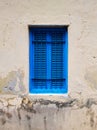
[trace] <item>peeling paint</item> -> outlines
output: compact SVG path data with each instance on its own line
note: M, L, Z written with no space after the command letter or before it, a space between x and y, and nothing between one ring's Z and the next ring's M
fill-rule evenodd
M18 94L16 93L20 94L22 91L22 94L25 90L25 87L23 83L24 74L23 71L19 70L15 71L13 71L9 72L7 76L4 78L0 78L0 93L14 94Z

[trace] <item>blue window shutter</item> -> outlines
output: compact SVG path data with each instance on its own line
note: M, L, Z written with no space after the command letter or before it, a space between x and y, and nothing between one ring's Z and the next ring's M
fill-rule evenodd
M63 63L64 62L63 55L63 50L64 52L63 48L63 44L65 44L63 40L63 33L58 32L54 32L53 34L52 32L52 37L51 52L51 72L52 76L51 74L52 78L51 76L52 81L51 88L57 89L58 88L60 89L64 87L64 80L65 80L63 76L63 66L64 68Z
M46 82L46 80L47 76L46 76L47 74L46 69L47 71L46 67L47 63L45 62L47 62L46 55L46 33L41 32L37 32L35 33L34 34L34 42L33 40L34 48L34 80L33 78L34 85L34 89L42 89L47 87Z
M30 31L30 77L29 75L30 79L30 93L65 93L67 92L68 80L68 40L67 32L66 28L31 28Z

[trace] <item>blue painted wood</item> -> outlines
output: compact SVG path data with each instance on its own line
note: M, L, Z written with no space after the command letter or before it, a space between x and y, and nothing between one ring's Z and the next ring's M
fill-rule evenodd
M30 41L29 54L30 55L29 62L29 92L34 94L34 93L38 94L40 93L44 94L45 93L49 93L54 94L52 93L62 94L67 93L68 89L68 36L67 27L63 28L41 28L37 27L39 28L30 28L30 33L29 37Z
M50 32L47 32L47 89L50 89L51 85L51 80L48 79L51 79L51 37ZM49 44L48 45L48 43L49 43Z
M64 76L66 79L66 84L64 84L64 88L66 91L67 93L68 91L68 30L66 29L64 33L63 39L65 42L64 46L62 47L64 48L63 55L64 62L63 63L64 68L63 71Z

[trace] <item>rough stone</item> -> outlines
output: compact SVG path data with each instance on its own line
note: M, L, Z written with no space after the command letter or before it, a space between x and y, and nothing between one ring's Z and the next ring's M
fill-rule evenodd
M17 106L15 105L19 102L17 102L17 98L12 98L14 99L8 99L8 105L11 106Z
M24 97L22 101L23 104L28 104L29 100L27 97Z
M28 99L30 98L26 96L26 97L6 98L4 98L4 100L2 96L2 105L3 107L3 100L5 103L5 100L9 102L11 104L7 106L5 106L6 110L4 110L4 107L0 108L0 130L3 128L5 130L8 128L12 128L17 129L18 126L20 130L30 129L43 130L47 129L54 130L59 130L59 129L63 130L67 128L70 130L72 130L72 128L75 128L75 130L83 129L84 130L96 130L97 112L96 113L97 107L97 97L95 98L90 98L82 100L76 99L78 100L67 98L67 100L63 102L59 101L42 99L39 100L35 99L34 100ZM18 104L17 106L19 100L20 101L21 107ZM77 126L80 126L81 124L81 129ZM25 101L25 106L24 104ZM37 124L38 121L38 126Z

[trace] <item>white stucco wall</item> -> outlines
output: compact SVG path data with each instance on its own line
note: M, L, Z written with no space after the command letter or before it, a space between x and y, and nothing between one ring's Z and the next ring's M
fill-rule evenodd
M90 119L92 123L96 121L96 116L93 121L92 115L94 110L97 106L93 107L93 110L90 109L91 104L97 105L94 100L92 101L87 99L95 98L93 99L97 99L97 35L97 0L0 0L0 93L5 94L28 95L29 83L29 43L28 26L31 25L69 25L68 30L68 39L69 51L68 56L69 54L68 65L69 71L68 76L69 82L68 89L69 89L67 98L73 98L79 101L72 105L76 105L79 106L86 103L84 101L90 106L83 110L74 111L70 119L71 123L71 126L68 125L68 130L77 130L81 124L81 120L78 125L77 121L79 118L88 122L85 128L83 125L80 130L96 130L93 125L88 128L89 120L83 114L90 110ZM45 99L49 99L60 100L64 101L65 97L60 96L52 97L45 96ZM68 119L68 114L69 110L68 108L67 113L66 119ZM74 122L71 120L74 116ZM39 116L36 118L36 123ZM65 128L66 127L62 127L62 130ZM62 117L62 121L63 119L66 117ZM63 112L60 113L63 115ZM71 127L72 125L73 123L73 127ZM37 97L32 98L38 98ZM40 97L43 98L43 96ZM82 114L82 119L81 117Z
M69 93L80 93L80 91L83 95L95 93L95 92L97 88L97 79L96 81L97 73L96 75L97 69L97 51L96 53L97 47L97 40L96 36L97 28L97 21L96 17L97 13L96 9L97 5L97 1L95 0L85 0L87 1L81 0L67 0L69 1L63 0L51 0L47 1L43 0L39 1L39 0L34 1L30 0L26 0L22 1L18 0L0 0L0 77L1 77L0 81L9 76L8 74L12 72L13 71L20 73L18 74L22 73L23 86L26 90L25 93L26 93L29 87L29 42L28 29L28 25L69 25L68 31L69 39L68 38L69 44L69 64L68 62L69 68ZM2 88L6 86L2 85L1 84ZM18 82L21 80L19 79L16 81ZM12 80L11 78L8 80Z

